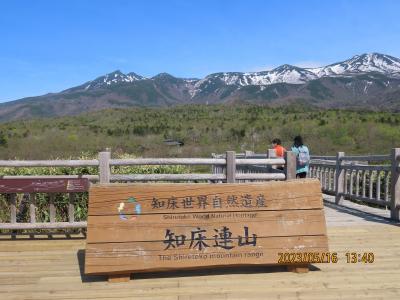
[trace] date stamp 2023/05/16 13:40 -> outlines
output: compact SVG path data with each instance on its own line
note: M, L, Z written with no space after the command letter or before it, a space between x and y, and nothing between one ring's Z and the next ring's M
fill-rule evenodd
M340 258L337 252L278 252L277 264L289 264L312 263L338 263ZM374 263L375 259L375 256L373 252L349 252L351 251L345 253L346 263L354 264L358 263L369 264Z

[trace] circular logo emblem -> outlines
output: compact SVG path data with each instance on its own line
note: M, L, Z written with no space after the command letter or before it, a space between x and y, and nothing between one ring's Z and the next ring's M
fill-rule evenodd
M141 214L141 204L137 202L136 198L131 196L131 197L128 198L126 202L121 202L118 207L117 209L119 214L120 219L125 221L126 220L134 220L138 217L136 216ZM124 211L127 203L132 203L134 204L134 208L132 212L131 211L132 214L129 219Z

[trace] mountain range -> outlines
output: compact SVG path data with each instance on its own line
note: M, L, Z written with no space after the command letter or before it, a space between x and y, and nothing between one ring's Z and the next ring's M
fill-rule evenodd
M376 53L370 53L355 56L348 60L317 68L302 68L286 64L268 71L254 72L224 72L211 74L202 79L190 78L178 78L166 73L160 73L150 79L132 72L125 74L120 71L110 73L75 87L56 93L52 93L41 96L25 98L0 104L0 121L5 121L28 118L73 115L85 112L111 108L123 108L135 106L158 107L188 104L216 104L253 103L274 106L293 104L309 105L322 108L341 108L400 111L400 59L392 56Z

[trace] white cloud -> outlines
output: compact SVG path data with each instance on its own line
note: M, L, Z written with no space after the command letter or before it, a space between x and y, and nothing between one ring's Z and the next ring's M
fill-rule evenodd
M320 67L325 65L324 63L317 61L300 61L296 63L293 63L293 65L298 67L305 68L315 68Z
M262 66L250 68L248 71L249 72L253 72L268 71L273 69L277 67L276 66L268 65L264 66Z
M292 64L292 65L303 68L314 68L319 67L327 65L323 63L318 61L300 61L298 62ZM264 65L266 66L261 66L253 67L248 69L247 72L253 72L268 71L273 69L279 66L280 65Z

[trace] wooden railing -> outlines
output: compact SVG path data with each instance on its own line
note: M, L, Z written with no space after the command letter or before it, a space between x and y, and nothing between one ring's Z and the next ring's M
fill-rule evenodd
M89 166L98 168L98 174L35 176L8 176L0 174L0 179L69 179L86 178L92 182L106 183L119 181L128 182L136 181L143 182L166 181L197 181L213 183L220 182L234 183L240 180L252 181L257 180L282 180L295 178L296 164L296 159L293 153L288 152L285 159L256 157L252 158L244 157L237 157L234 151L227 151L223 158L146 158L124 159L111 159L110 151L99 152L98 159L90 160L13 161L0 161L0 167L10 167L14 168L25 167L76 167ZM83 228L87 226L86 221L76 221L74 217L75 207L75 193L69 193L68 222L55 222L56 208L54 204L54 194L50 193L48 206L50 218L48 222L36 222L37 208L35 198L35 193L24 194L25 201L29 206L29 222L19 222L17 215L17 193L7 194L10 210L9 219L0 223L0 230L33 229L50 229ZM144 165L205 165L211 167L211 173L165 174L112 174L112 166L134 166ZM240 168L253 165L262 166L281 165L285 166L284 172L276 173L267 172L255 173L239 173ZM217 168L223 168L225 172L219 173L212 172Z
M400 189L399 170L400 148L394 148L390 155L350 156L345 156L345 152L340 152L335 156L312 156L311 159L309 177L317 178L321 181L322 191L325 193L334 195L336 204L342 204L343 200L350 199L374 204L383 207L391 208L391 219L399 220L400 198Z
M0 179L71 179L86 178L92 182L108 183L121 181L125 182L184 181L207 182L211 183L224 182L230 183L248 181L271 180L282 180L295 178L296 162L295 154L287 151L285 159L277 158L271 158L272 154L255 154L251 152L237 153L229 151L222 155L216 155L212 158L148 158L126 159L112 159L109 151L99 153L98 159L90 160L19 161L0 161L0 167L10 167L14 168L25 167L98 167L98 174L35 176L7 176L0 174ZM400 197L399 163L400 155L400 148L392 149L391 155L356 156L345 156L343 152L339 152L336 156L312 156L310 167L309 177L319 178L324 193L335 195L336 203L341 204L343 200L349 199L371 203L390 208L392 218L399 221ZM29 222L22 222L18 221L17 193L12 193L7 196L9 207L9 219L0 223L0 229L14 230L19 229L51 229L82 228L86 227L86 220L76 221L74 217L76 193L68 193L68 222L56 222L56 208L54 204L55 194L49 193L48 202L49 222L36 222L37 209L35 192L22 195L28 205L29 215ZM112 166L132 166L134 165L183 165L194 166L201 165L210 166L211 173L165 174L112 174ZM284 170L278 170L271 166L284 166Z
M275 150L269 148L267 153L255 153L252 151L246 151L242 153L236 153L236 159L245 159L246 162L249 162L245 165L236 165L236 174L252 174L246 176L257 176L253 174L264 173L273 174L284 174L286 169L282 169L283 165L273 164L266 165L264 164L250 164L252 159L276 159ZM215 174L223 174L227 171L224 165L220 166L214 166L212 172ZM211 157L221 159L227 156L224 154L217 154L213 153ZM291 154L293 152L288 152L289 156L293 155L293 164L297 163L296 162L294 154ZM281 168L277 170L277 166L281 166ZM237 175L239 178L245 175ZM239 180L239 182L245 182L245 180ZM292 177L295 178L295 172ZM285 162L288 159L284 158Z
M342 204L344 199L360 201L377 205L381 207L390 208L392 219L399 220L400 200L400 187L399 172L400 148L395 148L390 155L345 156L344 152L340 152L335 156L311 156L310 167L308 177L317 178L321 181L322 191L327 194L334 195L337 204ZM237 172L241 173L252 174L262 172L276 173L282 172L271 166L249 165L237 169ZM275 156L274 150L269 149L266 154L256 154L250 151L236 154L236 158L244 158L251 159L255 157L260 157L271 158ZM214 168L213 172L218 173L225 173L224 165ZM213 154L213 157L219 158L224 157L224 154Z

